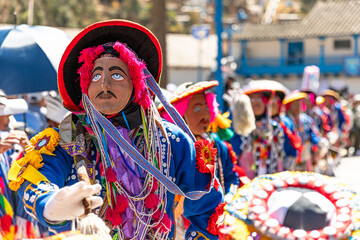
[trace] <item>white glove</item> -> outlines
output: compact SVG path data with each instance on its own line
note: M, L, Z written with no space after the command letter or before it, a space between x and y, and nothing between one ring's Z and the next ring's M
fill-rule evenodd
M63 222L67 220L72 220L84 214L84 207L82 201L85 197L90 197L91 208L96 208L102 205L103 201L101 197L97 196L91 196L101 191L101 184L88 185L81 181L73 185L64 187L56 191L49 199L45 206L43 213L46 220L50 223L54 224Z

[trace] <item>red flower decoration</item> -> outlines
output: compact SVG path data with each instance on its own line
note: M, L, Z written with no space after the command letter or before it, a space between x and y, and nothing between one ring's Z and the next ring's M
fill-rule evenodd
M220 218L222 214L223 216L224 210L224 206L225 208L226 203L221 203L216 207L215 211L211 216L208 222L208 226L207 229L209 232L210 233L214 235L218 235L219 233L219 229L223 224L223 220Z
M203 139L202 139L195 142L196 154L196 168L202 173L211 173L211 169L215 162L215 157L217 153L217 149L213 148L213 143L207 140Z

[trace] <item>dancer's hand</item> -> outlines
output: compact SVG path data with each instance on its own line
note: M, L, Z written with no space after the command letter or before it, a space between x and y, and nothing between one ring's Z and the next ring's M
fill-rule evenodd
M93 209L98 207L102 205L103 201L101 197L93 195L101 191L101 184L87 185L82 181L71 186L67 186L60 189L55 192L50 198L46 204L43 213L46 220L51 223L59 223L63 222L67 220L72 220L84 214L84 207L82 201L85 197L90 197L91 207Z

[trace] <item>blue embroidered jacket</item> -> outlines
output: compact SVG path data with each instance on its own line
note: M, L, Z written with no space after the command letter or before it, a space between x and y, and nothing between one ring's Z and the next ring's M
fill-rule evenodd
M58 232L70 230L71 225L70 221L57 225L50 225L44 218L43 213L45 205L55 190L63 187L72 185L78 181L74 161L72 157L61 147L57 146L54 152L55 156L42 155L44 165L38 170L51 182L42 182L38 185L32 184L26 181L20 188L18 192L25 204L25 210L42 224ZM162 145L160 152L162 156L164 174L169 171L169 179L176 183L183 192L196 191L204 191L211 179L210 174L200 173L196 168L195 147L189 136L176 126L163 120L171 146L171 159L169 167L165 161L167 153L165 143L166 141L160 130L159 133ZM223 201L223 193L220 187L218 192L213 188L200 199L195 201L187 199L184 202L184 216L190 220L191 224L186 233L186 239L218 239L218 237L211 234L206 230L210 216L215 212L215 208ZM166 211L170 218L173 219L173 214L174 194L168 191L167 194L167 206ZM99 165L95 165L95 183L101 182ZM91 153L94 163L95 163L96 150ZM173 224L169 239L174 235L174 226ZM101 194L104 198L104 187ZM99 213L97 209L94 213Z

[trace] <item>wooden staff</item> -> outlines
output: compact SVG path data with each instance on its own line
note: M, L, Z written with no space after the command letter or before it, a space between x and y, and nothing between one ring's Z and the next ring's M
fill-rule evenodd
M102 239L111 240L111 236L109 235L110 231L109 229L100 217L93 213L92 212L90 197L85 197L82 201L84 207L85 217L81 220L79 225L79 229L82 234L95 235L101 236ZM76 127L76 144L77 144L85 149L84 153L85 153L88 157L90 153L91 139L86 130L83 126L79 121ZM77 171L79 181L84 181L88 185L92 185L87 171L86 165L87 159L83 154L79 153L75 155L74 159Z

